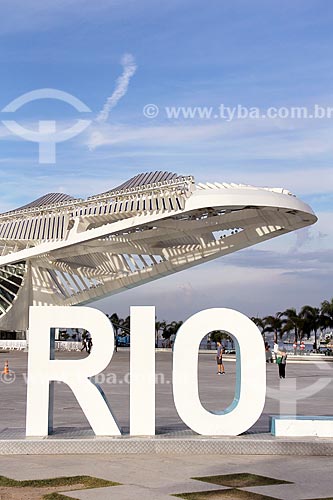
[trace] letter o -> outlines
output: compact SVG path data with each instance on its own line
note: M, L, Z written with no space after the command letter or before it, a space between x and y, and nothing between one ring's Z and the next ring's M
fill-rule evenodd
M234 436L246 431L258 420L264 408L266 391L266 369L264 344L260 331L250 319L241 313L231 309L221 308L213 308L198 312L192 316L182 325L177 334L174 346L173 363L173 390L175 406L180 417L186 425L196 432L203 435ZM200 401L198 383L198 352L201 340L209 332L222 329L231 334L235 339L237 357L236 364L236 385L235 396L232 404L223 411L215 412L205 410Z

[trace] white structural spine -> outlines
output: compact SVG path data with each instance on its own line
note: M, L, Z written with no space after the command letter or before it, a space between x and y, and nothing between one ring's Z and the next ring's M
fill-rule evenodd
M140 174L118 188L83 200L60 194L49 194L22 208L0 215L0 329L24 330L28 326L28 305L70 305L85 304L222 256L312 224L317 220L310 207L286 190L278 188L265 188L216 182L195 184L193 177L159 172Z

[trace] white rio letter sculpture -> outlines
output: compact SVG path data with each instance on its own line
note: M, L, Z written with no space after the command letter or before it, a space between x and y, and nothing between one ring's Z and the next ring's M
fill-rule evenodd
M261 334L255 324L243 314L230 309L215 308L199 312L188 319L181 327L175 339L173 365L173 389L176 408L182 420L193 430L200 434L207 435L237 435L247 430L259 419L265 403L266 385L266 372L264 346ZM200 343L204 335L212 331L221 329L229 332L235 338L237 357L235 398L232 403L226 410L215 413L205 410L201 404L199 397L198 382L198 352Z
M237 435L245 431L257 421L264 407L266 382L264 347L261 335L254 323L241 313L228 309L215 308L202 311L189 318L182 326L177 335L174 347L173 386L175 405L180 417L192 430L204 435ZM89 379L108 367L113 354L113 329L108 319L102 312L88 307L72 308L61 306L35 306L30 308L30 318L26 436L46 436L52 429L53 405L53 381L65 382L71 388L96 435L120 435L120 430L101 389ZM154 335L155 307L131 307L131 348L130 435L155 435L155 340ZM227 330L234 338L237 348L236 388L234 401L226 410L215 413L205 410L200 402L198 388L198 352L201 339L208 332L219 329ZM70 328L83 328L89 331L94 339L94 348L89 356L80 360L54 360L54 335L49 332L58 326Z

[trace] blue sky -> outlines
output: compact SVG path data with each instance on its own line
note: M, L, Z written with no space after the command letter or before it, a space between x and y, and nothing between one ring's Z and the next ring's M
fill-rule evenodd
M240 119L229 122L218 119L167 119L164 106L244 106L260 108L302 106L311 109L315 104L333 108L332 22L333 6L328 0L260 1L201 1L171 0L165 3L146 0L72 1L2 0L0 27L0 109L22 94L40 88L54 88L70 93L84 102L93 111L81 117L93 120L92 126L78 136L56 146L56 164L38 164L38 145L15 137L0 123L1 212L19 206L47 192L61 191L77 196L83 196L107 190L139 172L159 169L194 175L198 181L217 180L286 187L312 206L320 219L316 226L225 258L99 302L97 306L108 312L116 310L124 316L132 304L156 304L158 317L182 319L205 307L225 306L233 307L251 315L272 313L287 307L311 303L316 305L333 295L332 284L333 231L332 227L333 177L333 119ZM27 104L15 113L15 119L27 128L36 129L39 120L56 120L59 129L73 125L79 114L67 104L59 101L43 100ZM131 54L136 66L125 93L102 124L94 120L112 94L123 69L121 62L125 54ZM156 104L161 111L156 118L146 118L141 110L148 103ZM1 120L8 119L8 113L1 113ZM91 147L97 133L99 140Z

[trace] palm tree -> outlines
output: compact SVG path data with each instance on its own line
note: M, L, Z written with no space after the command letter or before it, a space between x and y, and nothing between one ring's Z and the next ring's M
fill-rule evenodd
M266 332L270 332L274 333L274 343L278 343L278 337L282 337L282 324L281 317L282 313L277 313L275 316L271 315L267 316L263 319L264 329L262 329Z
M115 348L115 349L117 353L118 341L118 336L119 334L123 334L130 335L130 316L129 316L125 319L119 318L119 316L115 313L114 312L111 316L107 314L107 316L112 324L114 330Z
M318 330L322 327L323 323L323 316L319 308L310 306L311 305L306 305L302 307L300 313L300 317L304 319L305 322L303 326L304 332L309 338L312 331L314 334L314 349L318 349L317 342L317 334Z
M250 318L261 331L261 333L264 339L265 339L265 333L264 331L265 327L265 323L264 319L263 319L259 317L252 317Z
M302 339L304 335L305 327L305 321L297 312L295 308L290 308L285 310L285 311L281 313L282 324L281 337L285 333L294 332L294 343Z
M121 332L126 334L129 335L130 335L130 316L128 316L124 319L120 319L119 321L119 325Z
M222 342L222 340L226 340L230 342L233 350L234 348L234 341L232 336L227 332L223 330L215 330L211 332L210 333L210 340L214 342L216 347L217 342Z
M171 335L176 335L178 330L183 323L183 321L173 321L170 323L165 325L165 326L163 329L163 334L162 334L165 339L168 340L170 339Z
M119 326L119 322L120 320L117 314L115 313L114 313L110 316L108 316L111 323L112 323L114 330L115 335L116 337L118 336Z
M333 297L330 301L326 300L322 302L321 306L322 322L322 327L325 328L332 328L333 326Z

